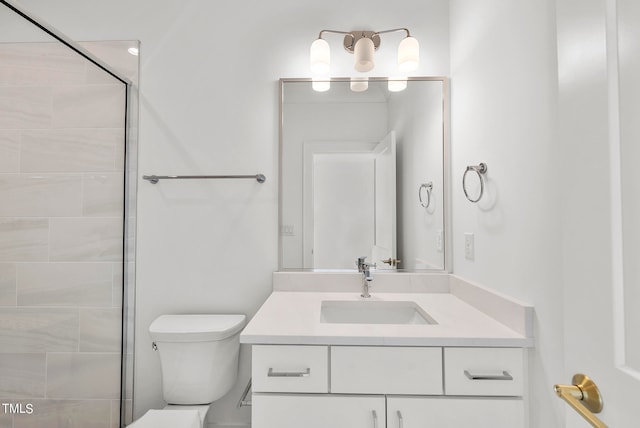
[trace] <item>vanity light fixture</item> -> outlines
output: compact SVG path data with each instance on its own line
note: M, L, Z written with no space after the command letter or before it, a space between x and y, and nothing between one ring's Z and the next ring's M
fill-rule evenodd
M404 72L415 71L419 65L419 42L412 36L407 28L398 28L389 30L375 31L358 30L349 32L332 30L320 30L319 37L311 44L310 55L310 67L312 72L318 74L328 74L330 70L330 47L328 43L323 37L324 33L344 34L343 46L347 52L354 54L354 69L359 72L369 72L375 67L374 52L379 48L381 40L380 35L395 32L405 32L406 36L400 43L398 47L398 70Z

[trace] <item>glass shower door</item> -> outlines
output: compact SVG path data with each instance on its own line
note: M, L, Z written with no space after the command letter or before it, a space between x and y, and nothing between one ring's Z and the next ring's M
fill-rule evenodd
M133 151L129 142L128 115L132 112L130 86L8 8L0 4L0 403L0 428L49 427L85 427L108 428L120 426L123 400L130 397L130 388L121 379L131 365L132 356L126 352L127 300L132 288L134 204L128 176L134 166L129 156ZM127 42L94 42L82 44L84 49L108 56L122 50L127 55ZM129 71L137 79L137 57Z

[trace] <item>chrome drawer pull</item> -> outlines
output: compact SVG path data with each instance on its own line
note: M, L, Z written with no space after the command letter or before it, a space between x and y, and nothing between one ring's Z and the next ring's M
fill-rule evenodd
M403 428L403 418L401 413L398 409L397 413L399 424L399 428Z
M513 378L508 371L502 371L502 375L479 374L471 374L468 370L464 370L464 373L467 378L473 380L513 380Z
M378 421L377 412L374 410L372 410L373 422L373 426L374 428L378 428Z
M275 372L273 368L269 368L268 373L268 377L306 377L310 376L310 368L306 368L306 370L302 372Z

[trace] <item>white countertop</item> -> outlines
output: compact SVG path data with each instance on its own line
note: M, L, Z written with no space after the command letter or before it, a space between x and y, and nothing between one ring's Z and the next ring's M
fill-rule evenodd
M337 345L412 346L465 346L488 347L533 347L533 338L522 334L510 328L451 293L372 293L371 301L414 301L435 320L437 324L414 325L366 324L338 324L321 322L321 301L350 300L363 300L357 292L322 292L274 291L268 298L240 335L240 342L247 344Z

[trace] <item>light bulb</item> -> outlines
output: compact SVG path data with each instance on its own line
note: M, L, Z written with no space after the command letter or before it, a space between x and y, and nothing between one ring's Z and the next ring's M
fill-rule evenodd
M320 74L328 74L330 69L330 48L328 43L324 39L318 38L312 44L310 50L310 68L312 72Z
M398 49L398 69L403 72L414 71L419 67L419 44L416 38L411 37L407 37L400 42Z
M322 80L314 78L312 80L312 89L317 92L325 92L329 90L330 88L330 81L328 80Z
M406 89L407 85L407 79L405 78L393 78L388 81L388 90L391 92L400 92Z
M364 77L355 77L350 79L350 89L354 92L363 92L367 90L368 88L368 78Z
M362 37L356 42L354 47L355 63L354 67L356 71L363 72L367 72L373 69L375 64L374 61L374 54L375 48L374 43L372 39L366 37Z

